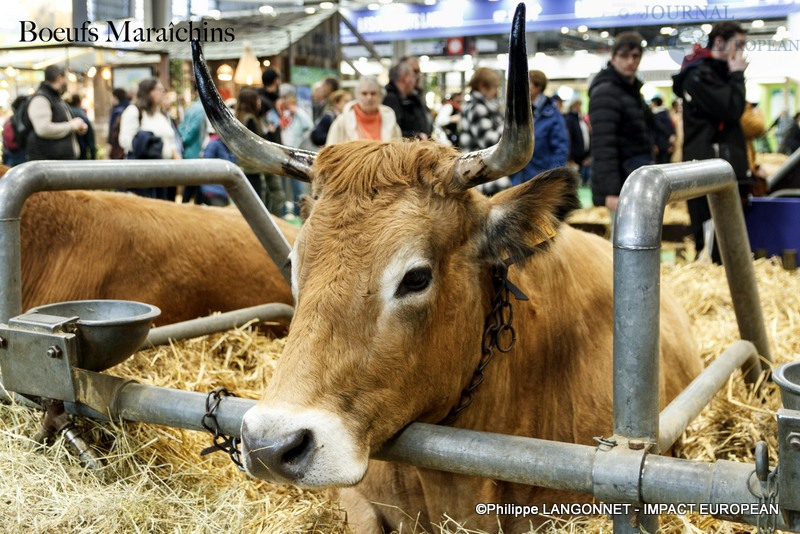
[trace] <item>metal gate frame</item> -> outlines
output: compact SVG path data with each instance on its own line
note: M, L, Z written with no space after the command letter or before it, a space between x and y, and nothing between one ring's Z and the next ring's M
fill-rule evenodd
M730 461L702 462L659 456L657 452L668 449L739 366L751 382L758 375L758 353L769 361L770 353L758 296L741 205L732 168L721 159L697 162L645 167L634 172L623 187L617 212L614 245L614 434L596 447L414 423L390 440L373 458L459 473L589 494L606 503L710 504L736 504L714 516L755 525L764 525L765 517L757 512L761 499L753 465ZM666 203L707 195L709 200L741 336L744 341L735 342L663 411L658 413L658 357L661 224ZM0 324L21 313L20 221L22 204L34 192L76 189L103 189L222 183L287 281L291 277L284 264L290 248L239 168L221 160L202 161L32 162L13 168L0 182ZM67 403L69 413L100 419L130 420L202 431L206 394L143 385L111 375L72 368L78 401ZM225 396L219 405L218 418L221 431L238 437L243 414L257 401ZM656 531L659 517L635 512L614 518L614 533ZM784 501L794 505L772 519L776 527L800 532L800 506L793 490ZM780 436L793 436L800 428L800 412L779 410ZM786 473L799 472L800 452L781 446L780 457ZM796 488L797 480L788 478L780 483L785 492Z

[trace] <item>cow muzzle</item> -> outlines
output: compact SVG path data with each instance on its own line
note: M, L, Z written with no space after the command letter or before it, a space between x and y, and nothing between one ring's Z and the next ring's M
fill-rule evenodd
M368 447L359 447L338 415L321 410L310 410L289 406L277 408L258 405L245 413L241 428L243 464L247 472L254 477L280 483L288 483L307 488L315 488L352 485L360 481L366 471L368 460Z

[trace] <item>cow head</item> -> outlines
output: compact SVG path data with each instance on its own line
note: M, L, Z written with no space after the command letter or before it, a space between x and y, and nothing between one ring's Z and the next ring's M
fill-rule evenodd
M316 156L249 138L235 126L221 106L208 112L218 131L236 134L225 140L235 152L248 148L268 170L309 179L314 198L306 208L308 216L296 240L290 256L296 311L281 360L262 401L244 415L242 430L244 464L249 473L260 478L310 487L354 485L364 476L370 454L411 421L439 422L458 401L480 358L483 323L492 296L491 267L509 258L521 263L539 248L575 202L575 179L564 171L553 171L489 199L470 188L477 183L514 172L529 160L533 145L524 39L524 11L518 10L513 27L505 136L496 147L466 156L431 142L396 141L385 143L358 141L327 147ZM201 91L208 87L201 63L195 62Z

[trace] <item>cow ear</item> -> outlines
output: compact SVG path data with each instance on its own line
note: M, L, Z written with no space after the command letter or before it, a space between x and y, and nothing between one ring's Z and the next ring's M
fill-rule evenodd
M540 174L529 181L501 192L490 199L491 208L484 231L485 258L493 262L509 260L514 263L521 263L537 251L545 249L556 234L561 223L571 211L580 207L577 195L578 174L566 168L557 168Z

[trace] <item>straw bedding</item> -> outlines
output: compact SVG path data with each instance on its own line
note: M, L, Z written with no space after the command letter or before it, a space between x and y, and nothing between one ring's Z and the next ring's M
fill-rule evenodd
M18 405L0 405L0 532L64 533L156 532L161 533L347 533L344 513L322 493L271 485L247 478L221 453L200 458L197 453L209 443L209 434L131 423L120 425L78 421L86 436L105 457L102 470L86 470L59 439L52 447L35 447L30 438L37 429L39 414ZM112 370L114 374L135 378L140 382L206 392L223 385L243 397L257 398L271 375L284 343L241 329L144 351ZM773 462L777 451L775 413L780 404L775 385L767 383L762 394L752 395L737 374L689 429L676 455L699 460L729 459L751 462L756 441L767 440ZM664 279L671 284L692 318L704 358L709 362L737 338L736 324L722 267L694 263L664 267ZM800 271L788 272L772 261L760 260L755 263L767 327L776 363L800 359ZM752 532L754 528L719 522L705 516L663 516L662 532ZM610 523L603 518L577 518L548 525L541 532L611 532ZM444 517L436 532L463 533L475 532ZM420 527L407 532L424 532Z

